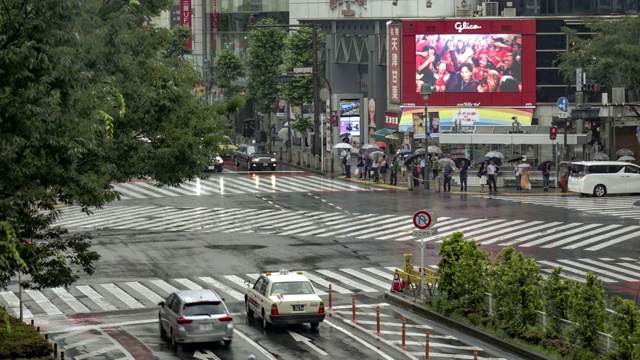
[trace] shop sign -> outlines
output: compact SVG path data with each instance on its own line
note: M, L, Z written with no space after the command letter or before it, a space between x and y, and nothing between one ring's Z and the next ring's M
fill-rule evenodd
M180 5L180 25L184 26L185 25L192 29L192 6L191 0L181 0ZM185 39L185 46L190 49L192 49L192 38L188 38L190 39Z
M394 129L398 129L399 119L399 115L396 113L389 112L385 112L385 120L384 127L387 128Z
M400 31L401 25L390 25L388 27L388 45L387 43L388 55L387 63L388 69L388 99L391 104L401 104L401 85L400 81L401 77L401 59L400 55L401 51L401 38Z
M454 24L454 28L459 32L457 33L461 33L465 30L477 30L482 28L482 26L465 22L457 22Z

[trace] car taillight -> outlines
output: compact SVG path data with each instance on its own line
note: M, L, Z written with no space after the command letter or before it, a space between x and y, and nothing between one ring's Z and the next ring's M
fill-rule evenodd
M277 315L279 314L277 306L277 304L272 304L271 311L271 315Z
M324 306L324 302L321 301L319 305L319 313L324 313L325 311Z
M229 315L226 316L221 318L218 320L222 322L227 322L232 321L232 317Z
M180 317L182 318L177 319L177 323L182 325L183 324L187 324L192 323L192 320L184 318L185 317Z

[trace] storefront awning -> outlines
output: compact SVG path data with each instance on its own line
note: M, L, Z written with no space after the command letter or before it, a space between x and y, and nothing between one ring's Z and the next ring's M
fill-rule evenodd
M375 139L378 140L385 140L386 135L390 135L398 132L398 130L394 129L386 128L382 128L370 134L370 137Z

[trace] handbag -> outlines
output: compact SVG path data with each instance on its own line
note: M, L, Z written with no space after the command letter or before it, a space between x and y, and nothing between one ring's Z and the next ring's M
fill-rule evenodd
M354 172L355 175L359 175L360 173L360 169L358 168L356 168Z

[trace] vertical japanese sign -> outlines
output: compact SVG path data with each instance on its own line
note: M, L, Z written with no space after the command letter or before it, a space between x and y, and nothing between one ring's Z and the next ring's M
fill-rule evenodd
M185 25L192 29L192 13L191 0L180 0L180 25ZM190 49L192 49L192 38L190 38L185 40L185 46Z
M211 5L212 13L210 13L210 28L212 40L216 40L219 32L220 30L220 14L217 9L218 5L218 0L212 0Z
M388 99L390 104L401 104L401 44L401 25L388 23L387 30L387 37L388 45L387 43L388 55L387 63L388 69Z

